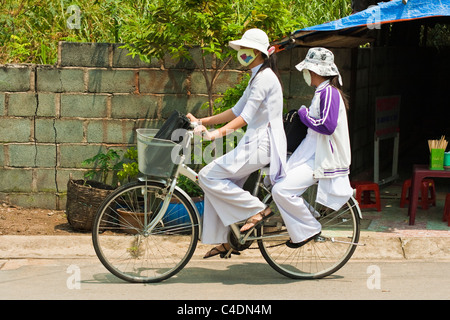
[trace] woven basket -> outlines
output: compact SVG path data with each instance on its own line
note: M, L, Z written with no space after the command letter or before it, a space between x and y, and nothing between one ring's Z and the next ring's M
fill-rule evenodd
M69 224L74 228L78 230L88 231L92 231L92 223L98 208L102 202L114 189L113 187L96 181L88 180L75 180L69 179L67 187L67 192L66 213Z

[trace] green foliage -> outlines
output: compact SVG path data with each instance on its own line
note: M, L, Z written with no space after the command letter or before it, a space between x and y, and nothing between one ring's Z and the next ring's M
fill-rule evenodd
M113 149L109 149L106 153L100 152L96 155L91 158L84 160L82 163L83 166L87 166L94 165L94 168L87 171L84 175L86 179L97 180L101 182L106 184L108 176L113 172L118 170L122 165L122 163L118 161L120 159L119 152Z
M18 61L21 62L26 62L29 57L30 57L31 53L31 43L26 41L26 40L15 35L11 35L10 40L7 46L10 51L10 55L15 56L17 56Z
M138 54L142 59L147 60L151 57L162 59L168 52L174 60L178 58L193 59L188 49L197 46L201 47L205 54L216 54L220 61L227 57L227 53L222 51L223 43L229 41L231 36L240 28L233 20L234 13L231 4L227 1L202 1L192 0L188 1L176 0L167 0L159 4L155 3L145 16L137 19L128 20L125 28L127 48L134 54ZM194 61L200 65L201 62Z
M221 97L217 98L214 102L214 114L219 114L233 107L238 101L242 96L247 86L250 79L250 74L245 74L239 83L229 88L225 91ZM203 108L206 107L204 104Z
M314 1L302 0L296 0L292 1L289 1L289 9L295 17L302 17L299 23L300 28L308 27L328 22L350 15L352 13L351 6L351 0L318 0Z
M137 149L134 147L129 147L124 154L122 164L122 168L121 170L117 172L117 175L121 181L125 181L125 180L129 181L137 176L139 172L137 158L138 160L138 156Z
M108 179L111 174L111 182L114 186L119 182L129 182L138 175L137 150L135 147L130 147L124 152L122 160L120 154L121 150L108 149L108 152L100 152L91 158L87 159L82 162L82 166L88 166L93 167L84 174L85 179L96 180L105 183L109 182Z
M188 195L192 197L196 197L203 196L203 192L201 188L196 184L190 180L186 177L180 175L177 180L177 186L179 187L187 193L188 193Z
M189 57L188 47L201 46L205 54L214 54L219 61L224 61L231 55L227 47L228 41L242 34L244 30L253 27L260 27L267 32L272 40L282 37L297 29L333 20L350 14L350 0L238 0L234 1L216 0L211 1L191 0L95 0L2 0L0 4L0 63L24 62L29 63L52 64L56 62L58 41L65 41L127 43L140 50L133 51L145 60L152 56L161 58L165 52L175 57ZM66 25L74 13L67 8L75 4L80 10L80 27L71 29Z
M59 41L97 42L122 42L122 22L130 16L141 14L146 1L102 0L104 1L80 0L9 0L0 2L0 63L15 63L20 62L46 64L54 64L57 59L57 47ZM80 27L70 29L67 23L75 13L67 9L72 5L76 5L80 10Z

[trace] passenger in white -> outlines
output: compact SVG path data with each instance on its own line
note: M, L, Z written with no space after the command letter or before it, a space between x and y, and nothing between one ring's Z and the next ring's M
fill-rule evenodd
M287 247L297 248L302 246L321 233L321 225L313 216L300 196L311 185L318 182L318 192L316 201L337 211L349 199L353 192L348 176L351 159L351 154L346 111L346 102L340 88L342 84L342 80L334 61L334 56L331 51L324 48L313 48L308 51L306 58L295 67L302 72L308 85L317 87L310 108L303 106L298 110L301 121L308 127L308 132L305 138L291 156L287 164L286 176L275 184L272 189L273 198L279 208L291 239L286 242Z
M199 172L199 182L205 194L205 199L202 236L202 242L209 244L221 244L208 251L204 258L208 258L216 255L223 257L230 249L227 239L230 224L250 218L242 230L248 230L273 214L257 197L252 196L249 192L242 189L243 184L251 173L264 167L270 163L270 177L273 184L284 176L284 170L286 159L286 140L283 128L282 116L283 108L283 91L272 55L274 48L269 48L269 40L264 31L257 29L251 29L246 31L241 39L230 42L230 46L238 52L238 59L242 65L250 67L252 75L248 85L241 98L233 108L214 116L198 119L191 114L187 115L191 121L202 123L195 130L196 134L201 133L206 139L213 140L223 136L246 125L247 131L234 150L211 162ZM209 131L204 126L228 123L217 130ZM234 255L240 253L233 251Z

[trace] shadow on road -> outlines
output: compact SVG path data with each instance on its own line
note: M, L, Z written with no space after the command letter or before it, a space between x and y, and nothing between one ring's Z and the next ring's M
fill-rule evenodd
M187 266L176 275L164 281L157 283L147 285L159 285L180 283L191 284L206 283L204 284L217 283L225 285L243 284L254 285L263 285L274 284L281 285L296 282L306 281L303 280L290 279L280 274L274 270L266 263L253 263L249 262L233 264L230 262L219 264L214 263L214 269L210 264L206 267L191 266ZM94 279L81 281L84 283L109 283L113 284L122 283L128 283L109 273L98 273L93 275ZM336 275L332 275L325 278L328 279L339 279L343 276ZM309 281L319 281L317 280L306 280Z

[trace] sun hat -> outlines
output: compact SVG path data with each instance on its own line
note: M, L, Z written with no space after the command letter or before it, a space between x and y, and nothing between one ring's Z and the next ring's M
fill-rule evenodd
M267 34L263 31L257 28L253 28L246 31L243 35L241 39L232 41L229 42L229 46L234 49L238 50L242 47L252 48L258 50L263 53L267 56L269 56L268 50L270 43Z
M300 72L304 69L310 70L321 76L333 76L338 75L340 84L342 87L342 78L339 72L337 67L334 62L334 57L333 53L329 50L324 48L310 48L304 60L295 66Z

